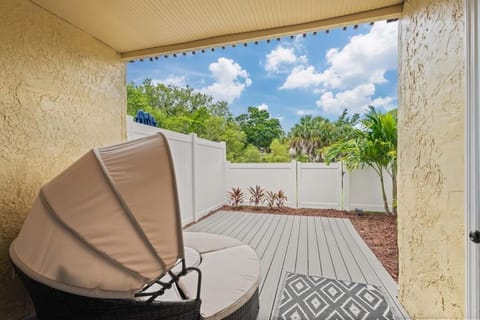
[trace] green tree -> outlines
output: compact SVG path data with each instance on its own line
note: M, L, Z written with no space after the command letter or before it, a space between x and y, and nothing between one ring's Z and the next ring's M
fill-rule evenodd
M356 113L351 117L348 116L348 110L344 108L344 110L337 120L333 122L334 128L333 132L331 136L331 143L335 143L335 142L348 140L354 137L356 129L355 129L360 119L360 115Z
M360 167L368 166L374 170L380 178L382 195L385 211L388 214L392 213L396 214L397 196L396 178L397 170L397 121L396 110L383 114L377 111L374 107L370 106L369 110L361 121L362 129L357 129L352 133L353 137L348 140L340 141L330 146L323 149L323 154L327 163L338 160L342 160L346 166L348 170L354 170ZM384 172L387 172L392 181L392 193L393 207L391 212L390 210L385 189L384 178Z
M274 139L271 144L269 148L270 149L270 153L265 155L264 157L264 161L267 162L290 162L289 148L288 144L284 144L278 139Z
M334 130L334 125L324 118L320 116L314 117L311 115L306 115L301 118L299 123L294 125L289 135L290 137L290 147L294 149L297 153L304 154L308 157L308 162L313 162L321 159L321 157L317 151L321 148L330 144Z
M160 110L168 116L178 116L184 114L190 114L199 108L204 107L208 109L211 115L226 118L233 117L229 110L228 105L225 101L214 101L213 97L199 92L190 87L181 88L172 85L154 84L151 79L145 79L141 85L136 85L132 82L127 85L127 113L133 115L138 111L148 107Z
M199 137L215 141L226 141L227 159L234 162L242 153L246 144L246 136L239 125L233 118L226 102L222 101L213 101L213 97L194 91L191 87L182 88L160 84L154 84L150 79L146 79L140 86L130 82L127 86L127 114L134 116L140 110L148 112L156 119L158 127L182 133L196 133Z
M255 107L249 107L247 114L242 114L236 117L236 120L246 135L247 143L253 145L262 150L267 150L274 139L278 139L282 137L284 133L278 119L272 118L267 110L260 110Z
M244 156L240 158L241 160L241 162L252 163L262 162L262 155L258 148L253 145L249 145L245 148L244 152Z

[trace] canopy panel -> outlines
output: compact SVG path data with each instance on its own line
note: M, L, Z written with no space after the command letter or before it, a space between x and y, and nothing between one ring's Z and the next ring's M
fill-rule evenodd
M204 0L200 1L182 0L170 1L148 0L71 0L67 1L49 0L31 0L40 6L85 31L115 49L126 60L144 57L205 48L295 34L322 29L334 28L378 20L394 19L401 15L403 0L260 0Z
M113 146L90 151L42 188L18 237L12 244L10 251L13 261L32 278L51 286L74 293L91 296L114 297L130 297L144 285L165 274L184 255L181 224L173 166L167 141L162 134L158 134Z

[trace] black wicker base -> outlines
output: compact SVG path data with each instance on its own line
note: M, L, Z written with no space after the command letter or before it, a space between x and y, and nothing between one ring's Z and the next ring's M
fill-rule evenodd
M187 300L175 302L164 302L144 303L133 300L123 299L104 299L87 297L68 293L63 291L52 288L34 280L25 275L21 270L16 269L17 273L27 289L34 304L37 320L83 320L87 319L96 320L151 320L170 319L193 320L200 319L200 300Z
M251 298L242 306L235 312L223 319L226 320L255 320L257 317L259 310L259 302L258 287L257 289Z

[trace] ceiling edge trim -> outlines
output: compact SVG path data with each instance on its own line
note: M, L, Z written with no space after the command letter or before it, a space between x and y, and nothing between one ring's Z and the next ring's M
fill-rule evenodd
M293 25L261 30L233 34L229 34L202 39L176 44L149 48L124 52L120 53L122 60L127 61L142 58L169 54L188 51L196 51L213 47L216 47L265 39L279 37L324 29L328 29L381 20L395 19L400 17L403 7L403 3L395 5L367 11L333 18Z

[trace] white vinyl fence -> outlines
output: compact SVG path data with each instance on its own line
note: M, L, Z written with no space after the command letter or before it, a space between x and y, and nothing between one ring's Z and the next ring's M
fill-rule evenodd
M258 185L268 191L274 191L283 190L288 197L287 206L297 208L328 208L349 210L360 209L371 211L384 211L379 177L372 169L362 169L351 172L344 172L341 163L333 163L329 165L322 163L301 163L294 161L287 163L231 163L226 161L226 148L225 143L214 142L199 138L194 134L182 134L133 122L132 117L127 117L127 134L129 140L145 136L160 131L166 135L172 152L176 173L182 219L184 224L197 220L209 212L222 206L226 201L226 193L233 187L239 187L248 195L247 187ZM390 205L392 186L390 177L385 172L385 186Z
M226 154L225 143L218 143L199 138L194 134L188 135L141 124L134 122L132 117L127 117L127 138L130 140L153 134L159 131L165 134L168 140L171 151L175 169L182 221L184 225L197 220L209 212L222 206L225 202L225 198L226 175L225 164Z
M350 173L344 172L341 163L332 163L328 165L321 163L302 163L294 161L290 163L283 163L227 164L228 182L228 191L233 187L240 187L248 195L247 187L258 185L268 191L274 191L283 190L288 197L287 206L297 208L313 208L353 210L358 209L370 211L383 211L384 209L379 178L377 174L371 169L360 169ZM389 177L385 172L385 184L390 206L392 185Z
M340 163L333 163L329 165L322 163L298 163L297 176L298 196L297 207L302 208L320 208L327 209L329 208L342 209L342 168Z
M296 165L295 161L290 163L271 163L267 164L263 163L227 163L228 180L228 191L233 187L240 187L248 198L248 193L247 188L251 186L254 187L259 184L264 190L276 192L280 190L284 191L288 199L286 205L290 207L296 207Z
M344 176L344 210L353 210L357 208L369 211L384 211L384 206L382 197L380 180L377 173L373 169L367 168L369 169L363 169L347 172ZM392 182L390 177L386 171L383 175L384 177L385 189L388 202L391 209L392 201Z

